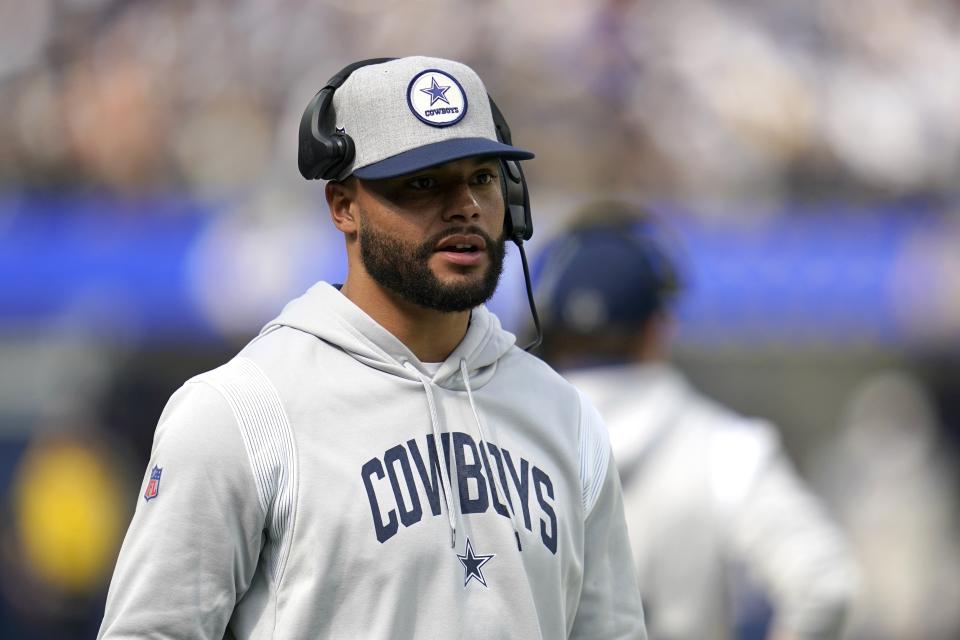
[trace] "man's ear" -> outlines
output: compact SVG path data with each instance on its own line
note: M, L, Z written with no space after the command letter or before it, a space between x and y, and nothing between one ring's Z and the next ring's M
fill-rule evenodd
M353 236L357 233L359 225L356 203L357 189L353 179L342 182L329 181L325 187L325 195L333 224L341 231L349 236Z

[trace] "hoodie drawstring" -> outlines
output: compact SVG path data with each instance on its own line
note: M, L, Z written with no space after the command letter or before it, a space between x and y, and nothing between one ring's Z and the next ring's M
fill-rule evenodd
M409 362L405 362L404 367L416 374L426 393L430 416L432 430L436 446L443 459L445 473L440 473L442 486L446 504L451 537L451 549L456 547L456 520L453 502L450 462L447 450L443 445L439 425L439 421L430 380L424 376Z
M486 470L488 478L494 489L494 497L498 493L506 498L508 504L507 507L513 528L518 550L522 551L520 537L515 510L511 498L506 492L506 487L501 487L488 457L488 447L484 427L473 397L466 360L461 358L460 363L460 370L467 393L469 402L477 425L480 439L480 449L483 460L483 466Z

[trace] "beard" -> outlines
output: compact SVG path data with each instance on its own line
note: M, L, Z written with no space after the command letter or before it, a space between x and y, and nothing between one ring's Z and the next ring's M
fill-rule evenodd
M360 256L365 269L377 283L408 301L422 307L443 312L458 312L471 309L489 300L496 289L502 272L505 250L505 235L494 241L486 232L475 226L466 226L445 230L434 235L419 244L404 241L365 224L362 216L360 222ZM477 234L485 240L489 263L485 272L480 276L453 283L443 283L430 268L429 261L437 244L444 238L455 234Z

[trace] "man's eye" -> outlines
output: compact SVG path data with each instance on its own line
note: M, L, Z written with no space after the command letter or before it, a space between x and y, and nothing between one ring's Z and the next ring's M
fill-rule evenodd
M497 175L491 172L484 172L477 175L475 179L478 184L484 185L494 183L497 179Z
M426 190L435 186L437 182L434 178L428 177L419 177L413 179L408 182L408 186L416 190Z

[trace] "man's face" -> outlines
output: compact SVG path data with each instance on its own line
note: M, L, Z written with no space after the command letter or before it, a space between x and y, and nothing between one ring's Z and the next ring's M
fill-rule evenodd
M463 311L483 303L493 295L502 271L504 255L503 215L504 207L499 174L501 167L496 159L470 158L441 165L398 178L375 181L357 181L357 200L359 211L359 244L361 261L369 274L381 286L422 307L446 312Z

